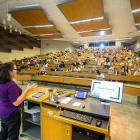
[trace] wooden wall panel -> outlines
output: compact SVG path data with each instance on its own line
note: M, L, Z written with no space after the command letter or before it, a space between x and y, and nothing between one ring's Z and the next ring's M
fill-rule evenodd
M27 46L26 44L18 43L18 47L23 48L29 49L33 49L33 46L28 46L30 45Z
M4 43L3 42L3 39L0 38L0 44Z
M18 50L23 51L24 48L33 49L33 47L39 47L40 49L41 45L41 42L37 42L39 41L35 38L27 36L22 34L23 35L19 35L19 33L12 31L14 32L10 33L9 30L4 30L1 26L0 28L0 42L1 46L0 47L3 47L0 50L0 52L11 52L11 50Z
M9 43L10 44L6 43L8 44L4 44L3 47L3 48L15 50L23 51L23 48L17 47L19 46L14 46Z
M0 52L2 52L11 53L11 49L7 49L7 48L0 47ZM0 45L1 47L1 43Z

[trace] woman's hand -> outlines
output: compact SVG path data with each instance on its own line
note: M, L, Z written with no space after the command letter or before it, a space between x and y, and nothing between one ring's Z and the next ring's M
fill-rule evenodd
M37 86L35 83L34 84L30 85L32 84L28 84L26 88L26 89L28 92L34 90Z

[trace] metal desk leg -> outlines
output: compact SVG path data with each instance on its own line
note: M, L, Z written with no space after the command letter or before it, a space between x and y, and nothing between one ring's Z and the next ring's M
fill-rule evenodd
M137 104L140 105L140 96L138 96L137 99Z

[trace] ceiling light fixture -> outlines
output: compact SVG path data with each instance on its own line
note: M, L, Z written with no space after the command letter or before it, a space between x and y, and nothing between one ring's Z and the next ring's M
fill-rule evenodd
M140 8L138 9L132 10L132 13L140 12Z
M52 27L53 25L54 24L51 24L47 25L41 25L29 26L23 26L23 28L39 28L48 27Z
M17 32L17 28L15 28L15 32Z
M12 28L12 24L9 25L10 29Z
M7 21L10 21L12 16L11 15L10 13L7 13Z
M133 39L131 38L124 38L127 39Z
M55 33L57 34L36 34L32 36L51 36L56 35L60 35L60 33Z
M100 33L98 33L102 36L105 35L105 31L100 31Z
M36 7L41 5L39 4L32 4L30 5L24 5L14 7L16 8L21 8L32 7Z
M90 32L103 31L110 30L112 28L105 28L103 29L93 30L81 31L76 33L86 33Z
M140 23L136 23L135 25L138 26L136 25L140 25Z
M54 38L56 39L52 39L55 40L65 40L65 38Z
M4 30L8 29L7 28L6 24L4 27Z
M70 24L75 24L83 22L87 22L95 20L100 20L104 18L102 17L96 17L98 18L93 18L81 20L75 21L70 22Z
M6 22L4 18L3 20L3 24L6 24Z
M12 33L12 29L10 29L10 33Z

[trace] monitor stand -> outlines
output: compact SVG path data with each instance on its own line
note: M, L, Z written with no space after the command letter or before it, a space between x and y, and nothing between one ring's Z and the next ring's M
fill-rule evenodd
M110 101L104 99L100 99L101 104L104 105L110 105Z

